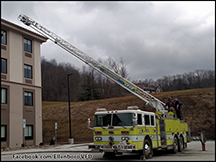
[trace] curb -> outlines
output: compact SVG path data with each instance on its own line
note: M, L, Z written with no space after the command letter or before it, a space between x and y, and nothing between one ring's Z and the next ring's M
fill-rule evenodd
M41 148L29 149L21 150L17 150L1 152L1 155L5 155L20 154L37 153L48 152L46 153L57 152L76 152L76 153L80 152L84 153L85 152L89 152L87 153L91 152L91 149L76 149L70 150L70 148L78 147L83 146L87 146L91 143L85 143L81 144L74 144L62 145L51 147ZM64 147L68 147L69 148L64 148Z

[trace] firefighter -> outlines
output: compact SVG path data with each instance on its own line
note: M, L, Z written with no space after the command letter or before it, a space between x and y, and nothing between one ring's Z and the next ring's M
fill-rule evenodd
M168 112L170 112L170 111L174 113L175 120L176 118L177 120L177 116L176 111L174 107L174 102L170 99L172 98L168 98L168 102L167 100L165 107L167 108L168 106Z
M174 107L176 111L177 115L177 119L178 117L181 121L183 119L182 116L181 109L183 104L180 102L178 98L175 98L175 102Z

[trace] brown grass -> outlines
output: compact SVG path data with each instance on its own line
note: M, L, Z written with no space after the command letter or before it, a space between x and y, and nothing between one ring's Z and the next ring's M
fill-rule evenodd
M182 112L185 119L187 120L192 132L192 135L196 135L198 131L205 131L207 139L215 139L215 88L206 88L204 89L194 89L178 91L166 92L151 94L154 96L161 100L161 101L166 102L168 97L175 98L179 98L183 102L184 106ZM94 113L97 108L106 108L109 110L118 110L125 109L129 106L136 105L142 110L149 111L155 111L155 109L151 107L145 105L146 103L137 97L133 95L129 96L109 99L89 101L85 102L71 102L71 107L72 137L76 143L89 142L93 142L93 132L86 127L87 119L90 118L91 120L91 125L93 125ZM57 135L57 141L63 143L67 143L69 136L69 110L67 102L51 102L43 101L42 107L43 111L43 125L44 143L49 143L50 139L55 135L55 122L59 123L58 124Z

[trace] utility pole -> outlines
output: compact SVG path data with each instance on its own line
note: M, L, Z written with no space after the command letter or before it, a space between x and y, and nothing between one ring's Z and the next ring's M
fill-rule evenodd
M71 144L75 143L73 141L73 139L71 135L71 117L70 104L70 87L69 80L69 76L73 74L69 74L67 75L68 89L68 104L69 108L68 106L69 110L69 137L68 142Z

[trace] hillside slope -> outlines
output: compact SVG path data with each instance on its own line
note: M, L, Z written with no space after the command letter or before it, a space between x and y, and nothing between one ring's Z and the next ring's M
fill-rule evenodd
M215 140L215 88L207 88L203 89L196 89L177 91L166 92L154 94L151 94L165 103L168 97L174 98L178 97L184 105L182 112L183 116L187 121L191 129L192 135L197 135L197 131L205 131L208 140ZM91 119L91 126L93 125L94 115L97 108L107 108L107 110L120 110L125 109L129 106L137 105L142 110L155 112L155 109L151 107L145 105L146 103L137 97L133 95L129 96L102 100L98 100L83 102L71 102L71 110L72 132L72 137L75 143L88 142L93 142L93 135L92 130L89 130L86 126L88 117ZM58 124L57 135L57 141L63 143L67 143L69 136L69 123L68 102L49 102L43 101L43 131L44 143L49 143L50 139L55 135L55 122L59 123Z

